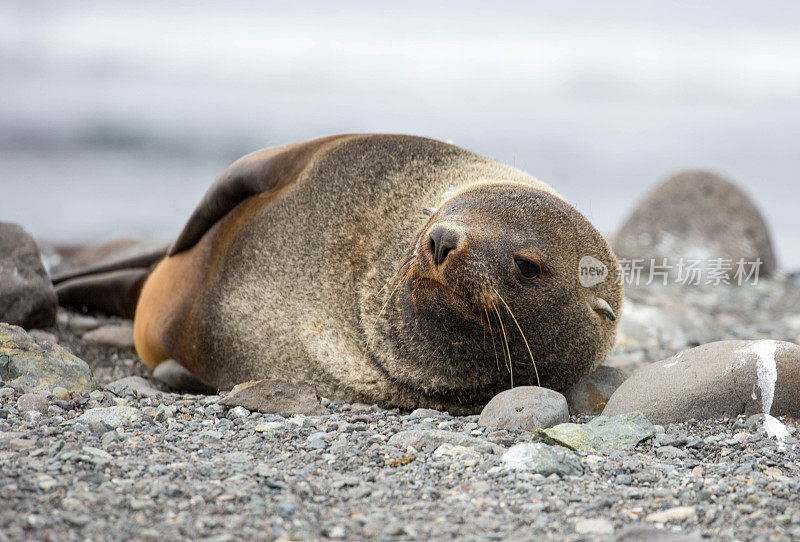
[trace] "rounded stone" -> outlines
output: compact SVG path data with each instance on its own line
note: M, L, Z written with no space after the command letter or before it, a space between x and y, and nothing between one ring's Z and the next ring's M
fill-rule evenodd
M478 423L483 426L509 429L513 428L531 431L542 428L548 428L554 425L568 421L569 413L567 401L563 395L553 390L534 386L521 386L504 391L492 398L482 411Z
M86 342L119 348L134 348L133 326L129 325L106 325L95 329L84 334L82 338Z
M26 393L20 396L17 402L17 407L20 412L35 411L45 415L49 406L48 394L41 392L37 393Z
M611 396L628 376L626 372L618 368L606 366L599 366L592 374L588 375L576 383L566 388L563 392L568 404L570 414L577 415L596 415L600 414Z
M768 229L763 218L748 195L731 182L711 172L690 170L676 174L655 187L638 205L613 238L612 243L615 254L622 260L642 259L648 264L653 259L658 266L665 257L673 266L680 260L689 258L709 262L721 258L735 262L742 258L745 262L761 261L758 268L759 276L765 277L774 273L777 264ZM734 279L735 265L727 274L729 280ZM677 271L674 267L669 272L674 275Z
M692 419L701 420L764 413L764 401L772 393L770 413L774 416L800 417L800 346L792 343L768 340L758 341L715 341L684 351L664 360L655 362L636 371L613 394L603 412L606 417L639 410L653 423L664 425L682 422Z

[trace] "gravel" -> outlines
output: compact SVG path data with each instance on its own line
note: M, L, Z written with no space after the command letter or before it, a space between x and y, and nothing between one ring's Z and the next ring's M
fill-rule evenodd
M677 534L716 540L790 540L800 538L800 449L798 420L783 419L790 433L783 443L766 437L762 415L654 426L654 435L629 449L586 453L557 448L576 460L582 470L543 473L508 468L502 457L514 446L535 443L534 434L521 428L501 429L478 426L478 416L455 416L427 409L411 413L323 398L328 414L284 416L219 405L217 396L172 393L153 379L151 371L139 363L133 349L86 343L75 333L84 323L69 328L70 314L61 313L57 327L44 330L57 335L59 343L90 364L99 387L128 376L140 376L162 394L116 393L104 389L70 396L62 390L47 397L47 408L24 412L17 407L21 393L0 383L0 540L173 539L180 540L305 539L614 540L641 540ZM800 323L786 311L796 311L797 285L787 282L756 287L753 292L662 294L713 315L728 314L723 338L769 338L799 342ZM626 338L611 357L627 369L674 354L672 344ZM125 325L121 320L93 314L90 326ZM570 416L570 423L587 423L592 416Z

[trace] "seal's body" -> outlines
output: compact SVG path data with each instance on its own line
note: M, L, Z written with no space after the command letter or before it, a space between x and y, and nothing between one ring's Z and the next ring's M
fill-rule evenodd
M135 311L135 344L142 360L151 367L172 357L205 382L223 389L251 379L312 380L323 395L410 408L428 406L459 412L477 411L495 394L512 385L538 383L558 390L589 372L603 360L613 345L616 315L621 312L622 288L616 283L618 264L607 244L591 225L549 186L520 171L442 142L407 136L349 134L258 152L239 160L215 182L168 255L146 278ZM585 254L595 257L610 269L609 279L588 289L579 284L578 263Z

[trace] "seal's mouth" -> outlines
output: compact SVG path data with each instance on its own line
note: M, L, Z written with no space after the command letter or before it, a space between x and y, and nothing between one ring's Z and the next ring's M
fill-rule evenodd
M454 346L462 345L462 341L474 345L474 341L482 341L486 351L486 360L493 359L499 370L501 363L507 370L512 388L514 384L514 365L520 366L519 358L512 360L512 353L524 348L533 370L532 374L539 384L539 375L531 348L520 324L507 303L488 277L470 273L456 274L452 267L447 270L426 265L429 260L414 250L406 259L395 274L384 286L388 293L378 318L391 302L400 303L415 312L440 321L444 329L461 328L457 334L447 334L447 343Z
M476 322L481 322L484 307L477 296L469 289L462 286L454 286L443 282L439 279L431 277L412 271L413 276L409 282L410 299L416 309L429 303L450 305L465 317Z

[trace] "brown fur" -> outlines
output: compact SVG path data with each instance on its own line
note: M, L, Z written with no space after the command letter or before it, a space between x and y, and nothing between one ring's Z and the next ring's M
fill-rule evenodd
M205 382L223 389L253 378L309 379L315 381L323 394L405 407L432 406L457 412L476 411L495 393L514 385L537 383L527 347L531 349L543 385L559 389L580 378L603 360L614 343L614 324L588 306L594 294L606 300L619 317L622 299L616 260L597 230L549 186L520 171L441 142L407 136L367 135L328 138L252 155L221 176L204 201L189 223L168 257L157 266L145 284L136 310L135 339L141 358L151 367L171 356ZM464 242L440 271L431 270L425 242L432 224L451 223L464 233ZM609 280L590 289L579 286L576 262L587 253L603 261L611 271ZM540 262L546 271L537 284L520 287L509 270L517 252ZM439 208L429 219L421 213L424 207Z

